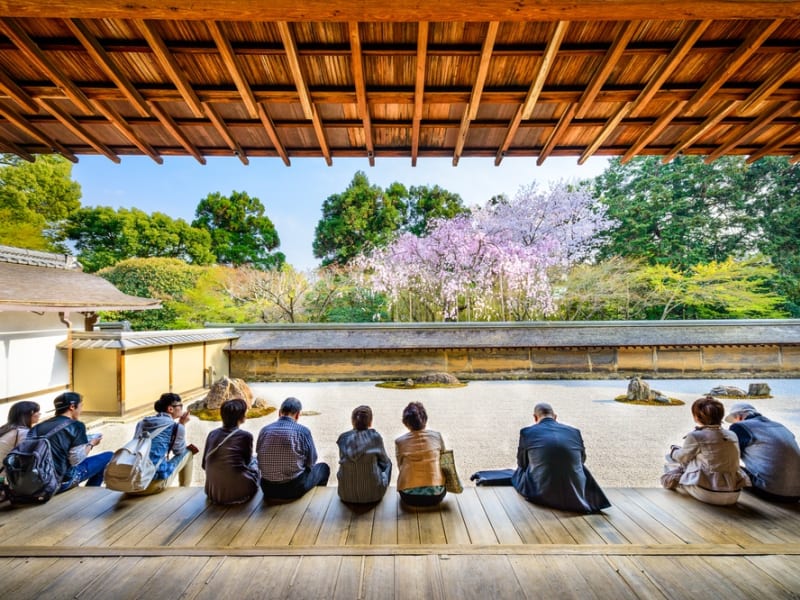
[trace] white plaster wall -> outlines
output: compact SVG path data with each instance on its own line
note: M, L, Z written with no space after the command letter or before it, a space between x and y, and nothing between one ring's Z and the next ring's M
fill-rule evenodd
M21 312L0 312L0 401L24 394L34 394L58 386L65 386L68 382L67 358L66 351L57 349L57 345L66 339L66 326L60 322L57 313L45 313L41 315Z

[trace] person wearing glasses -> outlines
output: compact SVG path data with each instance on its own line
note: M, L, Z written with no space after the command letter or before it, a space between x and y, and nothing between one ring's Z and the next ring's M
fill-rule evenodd
M129 492L130 495L149 495L159 493L172 484L178 478L180 486L187 487L192 483L193 455L199 450L192 444L187 444L185 425L190 417L189 411L184 411L181 397L174 393L164 393L154 404L155 415L146 417L137 423L135 437L139 437L144 431L154 436L151 443L150 459L157 468L155 476L147 488L140 492Z

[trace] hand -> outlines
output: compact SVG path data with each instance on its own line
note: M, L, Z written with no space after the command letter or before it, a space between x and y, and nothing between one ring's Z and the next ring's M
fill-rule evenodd
M102 440L102 433L98 433L96 434L90 434L88 437L88 441L89 445L93 446L97 446Z
M181 415L179 419L179 424L183 424L187 423L190 419L190 412L187 408Z

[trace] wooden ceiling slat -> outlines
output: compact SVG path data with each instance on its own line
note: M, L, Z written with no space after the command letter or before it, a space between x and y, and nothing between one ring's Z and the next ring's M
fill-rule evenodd
M722 103L713 111L708 116L703 123L695 127L682 137L682 140L671 149L662 159L663 164L669 162L679 153L696 142L707 132L724 118L735 110L741 102L733 100L729 100Z
M358 22L349 22L349 36L351 48L351 59L352 71L355 87L358 109L362 122L364 136L368 159L370 166L374 166L375 162L373 136L369 106L366 93L366 83Z
M157 102L149 101L148 104L152 114L156 117L164 128L178 141L180 145L202 165L206 165L206 160L195 145L189 140L178 125L174 121L171 116L161 109Z
M539 67L524 101L515 114L507 130L502 143L495 157L495 165L498 166L511 144L521 121L529 118L538 100L559 48L569 25L569 21L558 21L554 26L553 33L548 42L544 55L539 63Z
M640 21L630 21L619 25L618 31L614 37L614 41L588 86L579 100L575 116L579 119L584 117L613 70L621 58L628 44L633 37L640 25Z
M38 106L32 97L24 90L0 67L0 91L2 91L21 107L30 112L34 113L38 111Z
M756 26L752 27L743 43L708 77L706 81L694 95L687 106L686 111L691 114L700 109L705 102L733 75L740 66L747 61L760 46L781 24L781 20L762 21Z
M412 166L416 166L419 149L420 127L423 111L428 39L429 33L429 24L426 22L419 22L418 27L415 73L414 108L412 121L411 144L411 162Z
M0 152L14 154L27 161L32 163L35 162L35 157L31 154L13 142L6 140L0 140Z
M223 62L232 78L236 87L249 114L253 118L258 118L258 111L257 102L247 81L236 61L236 57L230 42L223 32L220 25L215 21L208 21L206 24L222 58Z
M682 100L674 103L670 109L659 117L654 124L643 132L637 140L623 155L621 159L621 163L626 163L638 154L668 126L674 117L678 115L685 107L688 102L687 100Z
M499 27L499 22L494 21L489 23L482 47L476 79L472 89L469 102L464 113L456 140L456 144L452 162L453 166L457 166L465 145L470 123L476 118L487 76L494 45Z
M791 140L795 140L800 139L800 125L794 125L782 134L775 138L768 144L763 147L759 150L754 152L749 155L746 161L749 164L763 157L774 153L781 148ZM794 160L794 156L791 158Z
M600 132L589 146L583 152L578 160L579 165L584 164L601 146L606 139L613 133L620 123L629 113L633 106L633 102L626 102L605 124Z
M56 106L54 102L40 98L36 98L41 107L51 114L64 125L67 129L94 149L116 163L120 163L120 158L106 145L98 140L82 126L70 115Z
M93 111L90 102L79 88L57 68L16 21L8 19L0 19L0 32L7 36L35 67L52 79L61 89L64 95L70 99L77 107L87 115L91 115Z
M92 100L93 106L114 125L114 127L132 143L144 154L148 156L158 164L163 164L163 160L152 146L140 138L127 121L109 106L102 101L98 100Z
M234 138L225 122L210 103L203 103L204 111L216 130L231 150L233 154L245 165L249 165L249 159L239 143Z
M145 100L124 73L118 68L97 39L79 19L65 20L66 24L94 60L127 98L140 115L145 117L150 115Z
M154 23L139 19L134 19L133 23L144 36L159 63L171 81L176 87L184 100L190 108L195 116L200 117L204 116L201 102L180 67L172 56L162 38L154 29Z
M71 151L57 141L51 138L45 134L34 125L14 111L4 106L0 102L0 115L15 126L28 134L32 137L52 150L59 153L72 162L77 163L78 159Z
M635 101L630 113L630 117L638 117L650 101L686 56L703 33L712 22L707 20L693 22L688 25L679 41L662 63L656 74L651 77L647 84Z
M551 133L548 139L540 152L536 162L538 166L541 166L554 149L564 132L569 126L575 115L577 108L577 104L570 104L562 114L557 125Z
M766 100L789 79L800 74L800 50L789 56L772 70L772 74L744 101L740 109L742 113L748 112L752 108L762 101Z
M725 144L720 145L717 149L707 156L704 163L709 164L718 158L740 145L745 145L754 139L759 135L777 118L793 111L797 103L779 103L771 111L763 113L755 120L741 130L737 130Z
M273 121L268 114L264 105L260 103L257 105L258 115L260 120L268 136L276 151L287 167L291 165L289 157L285 148L278 135L277 130Z

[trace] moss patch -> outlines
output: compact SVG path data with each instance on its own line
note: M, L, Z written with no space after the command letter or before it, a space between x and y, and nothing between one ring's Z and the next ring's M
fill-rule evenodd
M413 390L427 388L457 388L466 387L467 383L450 384L438 383L415 383L412 387L408 387L404 381L389 381L387 382L376 383L376 387L388 389Z
M749 395L743 396L721 395L713 395L713 397L718 399L733 400L763 399L769 399L774 397L771 395Z
M211 409L204 408L200 409L191 409L191 414L200 420L209 421L222 421L218 409ZM247 419L254 419L266 416L277 410L277 408L273 406L269 406L264 408L252 408L247 411L246 416Z
M621 395L614 398L615 401L627 404L646 406L679 406L685 404L685 402L679 399L673 398L669 398L669 403L664 403L652 401L636 400L628 400L626 395Z

